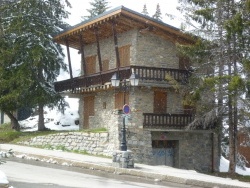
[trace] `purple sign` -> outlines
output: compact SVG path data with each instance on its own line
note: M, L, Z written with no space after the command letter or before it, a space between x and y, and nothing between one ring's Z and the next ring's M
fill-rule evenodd
M125 104L123 107L123 110L124 114L129 114L130 113L130 109L129 105Z

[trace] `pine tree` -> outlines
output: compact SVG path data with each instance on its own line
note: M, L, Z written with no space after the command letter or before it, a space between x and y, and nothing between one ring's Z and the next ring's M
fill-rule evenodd
M65 28L65 24L62 20L67 17L67 13L64 9L64 3L60 0L20 0L7 4L1 8L2 15L1 24L3 28L0 45L0 60L1 64L0 75L0 84L5 86L0 88L0 108L15 121L13 115L13 111L23 107L34 107L39 106L39 117L38 130L44 130L45 128L44 124L43 109L44 105L54 105L63 99L59 94L55 92L53 84L59 74L60 69L66 69L66 65L64 63L64 57L62 49L59 45L53 42L53 35ZM18 130L18 124L16 124L17 128Z
M149 14L147 10L146 4L144 4L142 14L146 16L150 15Z
M162 17L161 16L161 12L159 2L157 5L155 14L152 16L153 18L159 21L161 21Z
M248 104L244 102L244 95L247 91L247 81L246 77L241 75L248 75L250 70L242 67L249 67L250 58L249 51L250 46L249 29L250 15L246 8L246 0L237 1L232 0L226 1L201 0L199 1L189 0L181 10L186 13L186 23L190 23L190 25L195 25L195 29L191 31L201 38L192 46L187 46L180 48L183 55L187 55L193 63L195 67L191 83L186 91L186 98L196 105L198 116L208 118L198 122L206 125L216 121L218 133L221 134L223 128L223 124L229 126L228 130L229 138L229 159L230 163L229 172L234 174L237 160L237 125L243 124L243 120L238 117L244 116L243 106ZM212 116L207 115L212 111L216 112ZM191 23L196 21L196 25Z
M103 13L109 8L108 5L110 3L105 0L95 0L92 2L90 2L91 7L92 5L91 9L87 9L87 10L89 14L89 16L83 16L82 18L83 20L92 18Z

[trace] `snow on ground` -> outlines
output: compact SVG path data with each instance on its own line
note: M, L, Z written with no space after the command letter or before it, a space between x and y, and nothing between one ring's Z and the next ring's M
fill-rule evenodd
M0 171L0 186L3 185L9 184L9 182L7 178L7 177L4 172Z
M44 109L44 117L45 127L52 130L79 130L79 112L78 114L79 99L71 98L67 98L66 96L65 100L69 103L69 107L66 107L64 114L54 109L54 110L47 108ZM37 131L38 129L38 115L34 116L32 116L24 120L20 121L19 121L21 128L22 126L22 131Z
M228 172L229 166L229 161L222 156L220 160L220 172ZM247 168L246 166L245 170L241 169L240 167L236 167L236 173L246 176L250 176L250 168Z
M79 99L71 98L67 98L66 96L65 100L69 103L69 107L66 107L64 114L56 110L52 110L48 108L43 109L45 113L44 115L45 127L50 129L53 130L79 130L79 112L78 114ZM38 116L31 116L25 120L19 121L20 124L23 129L21 130L24 131L37 131L38 129L37 124L38 126ZM9 183L5 173L0 170L0 186L3 184L7 184Z

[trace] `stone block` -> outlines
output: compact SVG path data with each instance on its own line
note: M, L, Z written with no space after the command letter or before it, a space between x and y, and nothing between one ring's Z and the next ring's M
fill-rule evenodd
M125 151L123 152L122 153L122 157L124 158L128 158L130 153L126 151Z

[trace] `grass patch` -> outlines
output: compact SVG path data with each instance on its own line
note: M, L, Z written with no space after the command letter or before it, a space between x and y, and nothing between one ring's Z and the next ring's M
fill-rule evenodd
M2 124L0 127L0 143L6 143L10 142L15 139L19 137L21 134L20 132L16 131L11 128L11 124L9 123L4 123L6 124Z
M0 143L7 143L12 141L18 138L19 138L20 134L20 132L10 131L6 132L0 132Z
M22 141L24 141L37 136L42 136L52 134L59 133L59 131L45 131L27 132L20 132L13 129L12 128L10 123L5 123L7 124L2 124L0 127L0 143L16 143Z
M107 132L107 129L105 128L100 128L83 130L75 131L56 131L52 130L44 131L24 132L19 132L12 129L10 123L8 123L0 126L0 143L11 143L15 144L19 142L25 141L38 136L44 136L52 134L70 132L81 132L94 133L98 133Z

